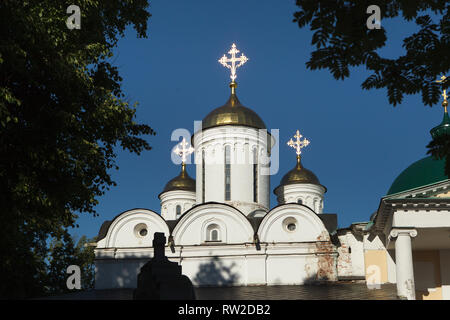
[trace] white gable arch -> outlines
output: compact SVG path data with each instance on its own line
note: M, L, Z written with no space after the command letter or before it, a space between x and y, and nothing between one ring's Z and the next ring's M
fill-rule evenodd
M218 203L207 203L195 207L182 216L172 232L173 237L176 245L196 245L205 244L205 238L206 227L211 224L216 224L221 227L219 228L225 243L243 243L252 242L254 231L248 219L238 210L230 206Z
M119 248L140 247L152 247L153 237L155 232L163 232L167 239L170 233L169 229L164 219L160 215L153 211L146 209L134 209L124 212L115 218L109 227L105 238L101 240L97 243L97 248L108 248L115 247Z
M287 204L276 207L265 216L258 229L258 235L261 242L298 242L321 241L325 241L330 240L329 234L320 218L308 207L296 204Z

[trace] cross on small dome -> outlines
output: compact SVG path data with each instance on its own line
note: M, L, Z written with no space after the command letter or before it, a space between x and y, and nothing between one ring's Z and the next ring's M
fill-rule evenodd
M301 149L309 145L310 141L305 138L302 141L301 138L303 137L300 133L298 129L293 137L297 139L295 141L291 138L287 143L287 145L295 149L296 151L297 156L300 156L301 152Z
M183 138L182 142L179 143L173 151L176 154L181 157L181 158L183 165L186 161L186 157L192 153L193 153L195 149L191 146L189 144L184 137Z

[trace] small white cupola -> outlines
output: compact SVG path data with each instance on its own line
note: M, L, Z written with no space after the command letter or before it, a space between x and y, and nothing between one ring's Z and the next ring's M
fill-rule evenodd
M195 205L196 199L196 181L188 175L185 162L187 155L191 154L194 150L192 147L187 148L188 144L184 137L183 140L173 151L182 158L181 171L179 175L172 179L165 185L164 190L160 193L158 197L161 203L161 216L166 220L176 220L186 211Z
M323 212L323 203L324 193L328 190L324 186L320 184L319 180L314 173L303 166L301 162L301 149L310 143L306 138L301 140L302 136L297 129L296 135L294 137L297 141L289 140L288 145L296 150L297 158L297 162L295 167L283 176L279 186L275 188L274 192L277 197L278 204L295 203L304 205L310 208L318 214Z

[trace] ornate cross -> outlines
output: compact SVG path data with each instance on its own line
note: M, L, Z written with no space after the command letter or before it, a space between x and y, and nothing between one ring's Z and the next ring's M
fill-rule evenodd
M193 153L195 149L186 142L185 138L183 138L182 142L179 143L173 151L176 154L181 157L183 165L186 161L186 157L192 153ZM189 146L189 148L186 147Z
M441 80L437 80L436 82L438 83L442 83L442 87L447 80L447 78L444 74L441 78ZM446 94L446 89L443 89L443 94L441 95L445 98L443 99L446 100L448 96Z
M299 130L297 130L295 135L294 136L295 139L296 137L296 141L293 141L292 137L288 142L287 145L295 149L296 151L297 156L300 156L301 152L301 149L309 145L310 141L305 138L302 141L301 138L304 137L300 134Z
M230 69L231 70L231 74L230 79L231 77L232 82L234 82L237 76L236 75L236 69L241 66L248 61L248 59L245 55L241 53L241 56L237 58L236 54L240 52L236 47L236 46L233 42L231 49L231 50L227 53L231 55L231 58L227 58L227 57L224 53L224 56L218 60L223 66ZM228 62L231 62L231 65L228 64ZM240 62L237 65L236 62Z
M441 104L444 106L445 110L446 113L447 111L447 106L448 104L447 99L448 97L446 93L446 89L443 89L443 91L442 95L444 99L443 103ZM444 88L444 84L447 80L447 78L444 74L441 78L441 80L437 80L436 82L438 83L442 83L442 87Z

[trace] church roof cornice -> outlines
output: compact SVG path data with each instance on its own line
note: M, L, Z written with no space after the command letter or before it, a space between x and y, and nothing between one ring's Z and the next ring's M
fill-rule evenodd
M134 211L146 211L155 214L167 224L167 222L161 215L150 209L146 208L132 208L134 209L130 209L123 211L115 216L113 219L104 221L102 225L96 238L97 242L105 238L106 237L110 227L118 218L127 213Z
M397 210L409 210L413 211L422 210L435 210L442 211L440 210L450 211L450 198L442 198L434 197L432 198L412 198L390 199L382 198L378 209L373 221L373 223L368 231L374 233L383 233L388 226L389 228L389 221L392 221L392 215Z

